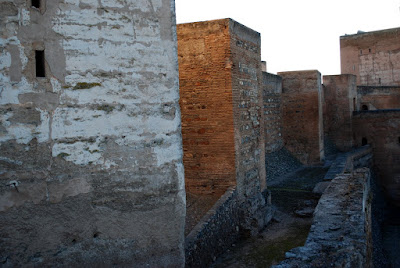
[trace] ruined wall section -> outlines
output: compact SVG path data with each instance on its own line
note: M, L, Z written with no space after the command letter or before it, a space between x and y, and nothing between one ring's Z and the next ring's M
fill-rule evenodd
M183 237L185 207L180 122L174 0L156 0L144 3L135 1L102 1L42 0L40 8L30 7L31 1L1 1L0 6L0 180L0 226L0 258L4 265L17 266L47 265L58 263L68 266L89 265L184 266ZM35 51L44 51L44 77L37 77Z
M357 86L357 95L359 103L359 109L362 110L392 109L400 109L400 86Z
M375 111L361 111L356 113L353 117L353 124L355 136L355 145L360 146L366 143L372 147L374 158L374 165L379 176L379 180L384 190L387 197L398 206L400 206L400 122L400 110L380 110Z
M282 79L280 76L264 72L262 73L263 89L264 127L265 137L265 149L266 153L272 153L282 149L283 145L282 126Z
M236 185L234 132L232 102L232 64L230 45L229 20L211 21L178 25L178 50L180 85L180 103L182 110L182 129L186 187L187 191L194 193L216 193L221 195L227 190L229 186Z
M327 139L334 144L339 151L349 151L353 146L352 114L357 108L356 76L352 75L332 75L323 77L324 85L324 134Z
M283 108L282 112L284 145L292 154L304 164L313 164L318 163L324 159L323 126L323 112L322 108L323 96L321 81L321 75L317 70L311 71L299 71L278 73L282 78L282 104Z
M396 28L379 31L362 33L353 35L340 36L341 58L341 74L353 74L357 76L357 84L362 85L375 86L382 85L380 86L400 85L400 28Z
M261 59L261 41L260 34L230 19L231 44L232 58L233 65L232 70L232 88L235 142L236 172L237 188L239 200L243 200L242 207L242 228L256 232L268 222L267 202L262 194L266 187L264 135L263 103L262 88Z

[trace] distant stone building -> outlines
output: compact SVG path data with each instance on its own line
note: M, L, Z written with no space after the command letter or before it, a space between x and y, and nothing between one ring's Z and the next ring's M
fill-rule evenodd
M400 109L400 86L358 86L357 90L358 110L369 110L390 109Z
M57 0L17 1L5 0L0 2L0 239L0 266L10 267L31 266L119 266L184 267L184 244L185 192L182 158L181 123L179 103L178 70L174 0L134 1L65 1Z
M366 86L400 86L400 28L394 28L380 31L357 33L359 34L340 36L341 74L352 74L357 76L357 85Z
M355 112L352 117L353 146L360 146L368 144L372 147L374 158L374 166L378 172L380 184L384 189L389 201L400 206L400 151L400 123L399 119L400 103L400 28L349 35L340 37L341 55L341 66L342 78L349 74L357 75L357 95L355 99ZM354 96L353 89L343 91L345 103ZM339 100L333 101L326 100L326 105L331 107L328 110L341 105ZM346 126L338 137L336 135L335 143L340 142L347 131ZM341 86L335 85L332 90L342 91ZM328 119L334 117L328 113ZM341 116L341 111L335 115Z

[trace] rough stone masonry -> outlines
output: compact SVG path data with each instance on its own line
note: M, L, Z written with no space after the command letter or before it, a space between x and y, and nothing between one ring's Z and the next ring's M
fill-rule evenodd
M183 236L185 211L184 178L181 141L175 13L174 0L100 0L53 0L49 1L1 0L0 5L0 253L0 266L13 266L36 265L40 266L111 265L123 265L136 266L155 265L179 267L184 265Z

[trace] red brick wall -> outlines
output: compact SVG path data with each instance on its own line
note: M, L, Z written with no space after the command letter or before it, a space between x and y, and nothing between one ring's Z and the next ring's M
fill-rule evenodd
M352 115L353 111L357 109L356 76L352 75L332 75L332 76L323 76L324 86L324 131L325 137L335 144L340 151L346 151L351 150L353 144Z
M358 147L362 145L362 139L366 138L367 143L373 148L374 162L381 183L384 188L387 195L391 201L400 206L400 110L396 111L375 111L359 112L353 118L353 125L355 137L355 143Z
M286 72L278 73L282 78L282 105L283 135L285 147L297 158L304 164L312 164L319 163L324 157L323 132L322 105L323 93L321 87L321 74L317 71L297 71L293 72Z
M232 66L229 27L229 20L218 20L197 23L183 24L177 26L178 42L178 53L180 84L180 101L182 117L182 132L184 156L183 160L185 169L186 191L194 193L213 193L222 194L231 185L236 185L235 154L232 97Z
M353 35L343 36L340 39L341 55L341 74L353 74L357 76L357 85L400 85L400 28L395 28L381 31L371 32Z

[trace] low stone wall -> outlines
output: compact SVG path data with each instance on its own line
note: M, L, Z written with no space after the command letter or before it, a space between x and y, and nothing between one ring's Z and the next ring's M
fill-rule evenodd
M352 163L352 170L357 169L363 167L371 167L373 162L373 158L372 149L369 145L367 145L353 151L350 156L351 156L351 160L350 163Z
M237 208L237 193L235 187L231 187L227 191L217 202L213 207L193 229L186 238L185 243L186 263L186 267L207 267L215 260L217 256L225 251L233 243L239 238L239 211Z
M370 189L370 178L371 176L369 168L362 168L349 173L342 174L333 179L331 183L322 196L315 210L313 224L306 242L304 246L293 249L286 253L286 260L275 266L276 268L297 267L371 267L372 255L371 226L371 209L372 195Z
M352 172L355 169L362 167L370 167L372 164L372 151L371 146L367 145L356 149L348 153L338 154L334 162L326 174L323 180L331 180L335 178L339 174Z
M186 267L207 267L215 261L218 256L224 252L236 242L240 237L248 235L253 235L252 230L247 230L248 221L255 223L263 224L263 226L254 227L254 230L258 230L263 227L271 220L272 216L271 199L270 192L266 190L256 196L244 200L240 199L235 187L230 187L226 192L207 213L188 235L185 241Z

